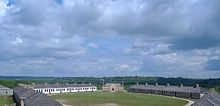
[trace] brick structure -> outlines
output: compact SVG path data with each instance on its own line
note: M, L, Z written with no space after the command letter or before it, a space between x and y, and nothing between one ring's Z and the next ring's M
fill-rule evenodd
M117 83L106 83L106 84L102 86L102 91L105 92L115 92L124 91L124 88L121 84Z

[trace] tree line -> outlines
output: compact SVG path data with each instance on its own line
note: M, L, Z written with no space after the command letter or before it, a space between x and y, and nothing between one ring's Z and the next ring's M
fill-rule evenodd
M220 78L199 79L181 78L182 77L173 78L155 77L143 77L137 76L111 77L28 77L24 76L18 77L7 77L3 76L5 77L0 77L0 84L7 87L12 88L16 86L17 86L18 83L25 83L29 84L34 83L57 83L57 82L60 83L91 83L95 85L100 89L102 84L105 83L120 83L124 85L125 87L126 88L137 83L142 84L148 83L149 84L153 84L157 83L161 85L165 85L168 83L171 85L175 85L177 86L181 84L182 84L186 86L194 86L197 84L198 84L202 87L207 88L218 88L216 89L220 91Z

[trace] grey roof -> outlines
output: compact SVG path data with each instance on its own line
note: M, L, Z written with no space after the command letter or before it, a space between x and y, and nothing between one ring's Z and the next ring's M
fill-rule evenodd
M200 87L196 87L182 86L183 87L177 86L172 86L158 85L157 86L153 85L134 85L129 88L133 89L131 88L136 89L143 89L152 90L167 91L183 92L189 92L196 93L200 93L201 88Z
M23 88L18 86L14 88L13 90L14 94L16 94L19 98L24 97L26 97L22 95L26 95L33 90L27 88Z
M220 106L220 94L219 94L215 91L210 91L212 92L208 92L208 94L204 95L202 98L192 105L193 106Z
M56 101L44 94L40 92L37 92L32 89L28 88L25 88L17 86L17 87L14 88L14 94L16 94L19 98L20 99L24 99L24 102L25 106L63 106L58 102Z
M88 84L36 84L32 86L35 88L61 88L74 87L96 87L94 85Z
M0 85L0 90L6 90L11 89L4 86Z

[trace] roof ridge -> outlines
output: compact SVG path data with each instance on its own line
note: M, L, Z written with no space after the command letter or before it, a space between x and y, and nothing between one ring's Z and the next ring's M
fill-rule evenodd
M46 98L43 100L47 99L48 101L52 101L47 103L51 104L55 104L53 103L57 104L61 104L60 103L50 97L43 93L38 93L40 94L36 96L38 97L34 97L36 98L31 102L34 102L38 100L41 100L41 98Z
M38 94L37 97L35 97L32 101L32 102L38 100L38 96L39 98L42 94L43 96L43 93L36 93Z
M22 96L27 95L27 97L25 98L27 98L33 95L34 94L35 94L34 90L33 92L32 89L28 89L28 91L26 91L22 94L24 95L20 95ZM29 92L32 94L28 95L27 94ZM31 93L32 91L33 93Z
M214 101L215 102L219 102L220 104L220 99L218 99L220 96L219 94L215 94L218 92L212 92L212 94L210 94L210 95Z
M211 100L207 98L205 98L206 101L215 106L215 102L214 102Z

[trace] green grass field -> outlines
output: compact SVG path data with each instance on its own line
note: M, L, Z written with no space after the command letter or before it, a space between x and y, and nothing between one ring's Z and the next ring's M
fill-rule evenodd
M9 106L13 104L14 104L12 97L4 96L0 96L0 106L6 106L4 105Z
M64 104L72 106L183 106L189 102L183 100L170 98L168 97L154 95L140 94L131 93L125 92L114 93L100 92L86 92L82 93L68 93L53 95L51 97Z

